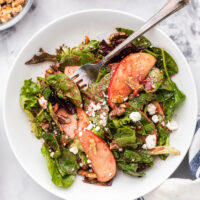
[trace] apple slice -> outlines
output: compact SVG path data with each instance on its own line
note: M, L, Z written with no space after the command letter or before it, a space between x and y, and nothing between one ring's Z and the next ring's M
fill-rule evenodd
M116 172L116 162L114 157L112 153L106 143L98 136L92 132L88 130L81 130L82 134L77 134L78 137L83 148L83 149L88 156L88 157L91 162L92 168L97 176L97 180L100 182L106 182L110 180L115 176Z
M118 67L119 63L111 63L107 65L111 68L111 76L113 74L117 67Z
M78 128L81 128L81 130L75 130L76 135L79 139L84 151L88 156L88 157L91 162L92 168L97 176L98 181L101 182L106 182L110 180L115 176L116 172L116 162L114 157L112 153L106 143L98 136L92 132L86 129L83 128L86 128L89 124L89 120L87 115L83 109L79 108L77 108L77 113L79 118L78 123Z
M77 71L81 66L66 66L64 72L68 77L69 77Z
M78 128L81 128L82 129L88 126L89 124L89 119L87 115L83 109L81 108L77 108L77 114L79 119L78 122Z
M147 53L135 53L129 55L122 60L117 67L112 75L111 80L109 84L108 91L108 101L111 108L115 108L115 103L113 103L112 99L117 99L119 95L120 96L127 99L128 95L132 92L132 89L126 84L126 80L131 76L133 80L138 82L139 83L143 81L155 64L157 59L153 56Z
M78 127L77 120L72 114L67 113L67 112L64 108L60 108L57 112L56 115L57 117L62 116L67 117L69 119L69 123L60 123L59 121L60 126L66 134L67 135L72 139L74 139L75 135L75 132L74 132L77 128Z

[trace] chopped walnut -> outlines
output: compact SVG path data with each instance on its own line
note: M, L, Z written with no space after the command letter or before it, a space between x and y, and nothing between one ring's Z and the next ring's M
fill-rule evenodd
M23 5L25 2L25 0L14 0L16 1L12 1L12 7L17 7L19 5Z
M11 20L11 15L9 14L2 14L1 17L1 22L4 23L8 21L10 18Z
M90 40L88 36L85 36L85 44L87 44L91 41Z
M114 33L109 36L108 40L108 44L114 47L115 47L119 44L125 39L129 36L125 33L123 32L116 32L118 33Z
M110 112L109 116L112 117L116 116L120 116L125 112L125 108L121 107L116 107L115 109Z
M86 171L84 170L79 170L78 173L79 175L84 176L88 178L93 179L97 178L97 175L95 173Z
M119 95L117 96L113 98L112 97L112 102L115 103L123 103L124 100L122 95Z
M4 4L5 2L5 0L0 0L0 4Z

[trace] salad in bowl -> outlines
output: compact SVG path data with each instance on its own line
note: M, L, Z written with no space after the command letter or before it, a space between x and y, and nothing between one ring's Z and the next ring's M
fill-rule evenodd
M169 135L179 127L173 116L175 110L186 98L183 92L178 89L176 83L170 78L178 72L178 66L172 57L162 48L154 47L148 39L142 36L126 47L120 54L116 56L106 65L101 69L96 82L81 88L69 77L84 64L98 62L131 34L134 31L123 28L116 28L116 32L111 34L107 41L90 40L87 35L81 45L71 48L63 45L57 49L55 54L49 54L41 48L38 54L33 56L26 64L36 64L47 61L53 62L45 72L45 77L37 77L36 82L31 79L25 80L21 90L20 103L30 120L31 128L37 139L41 139L42 145L41 152L46 160L48 169L54 184L61 187L68 187L72 185L77 174L84 177L83 182L110 187L118 169L133 177L143 177L147 168L153 167L156 156L163 160L167 159L169 154L180 155L179 150L169 144Z

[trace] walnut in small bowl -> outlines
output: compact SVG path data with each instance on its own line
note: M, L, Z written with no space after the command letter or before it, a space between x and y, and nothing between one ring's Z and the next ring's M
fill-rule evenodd
M14 17L19 13L21 12L26 2L26 0L0 0L0 24L6 23L7 22Z

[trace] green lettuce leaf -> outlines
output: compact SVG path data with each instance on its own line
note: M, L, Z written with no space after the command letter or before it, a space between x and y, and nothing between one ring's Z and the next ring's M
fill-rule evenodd
M172 57L168 52L164 51L165 59L168 72L169 76L171 76L177 73L178 73L178 67L175 61ZM156 63L156 67L161 69L164 70L163 59L162 53L162 49L161 48L153 47L152 46L152 50L145 50L147 49L143 50L147 52L147 53L151 54L156 57L157 61Z
M47 165L48 169L49 172L52 177L52 181L56 186L63 187L68 187L72 185L75 179L75 175L73 174L62 176L59 171L57 167L56 162L53 158L51 158L49 153L44 144L41 149L41 151L43 155L46 160Z
M31 112L33 112L34 109L39 108L38 99L37 95L40 91L39 88L36 83L31 80L33 79L29 79L24 81L24 85L21 89L20 98L20 103L21 107L25 110L27 110Z
M64 45L60 47L61 48L57 50L57 59L60 64L60 66L59 70L63 72L64 72L65 65L66 66L78 66L90 63L95 63L96 58L98 53L99 45L100 42L96 40L92 40L87 44L81 44L78 46L71 49L65 46Z
M69 150L65 148L61 148L62 150L62 155L56 159L56 163L58 170L62 176L74 174L72 175L76 175L76 173L79 167L76 161L76 156L69 151Z
M125 173L132 176L141 177L145 175L145 174L144 172L140 172L136 171L138 170L138 164L133 163L129 163L120 161L117 162L117 167L123 171Z
M140 37L133 41L132 43L136 46L142 47L146 47L147 48L151 46L151 42L145 37L144 36L140 36ZM128 36L132 34L133 32L134 34L134 31L129 29L123 28L117 28L115 29L119 32L123 32L127 34Z

